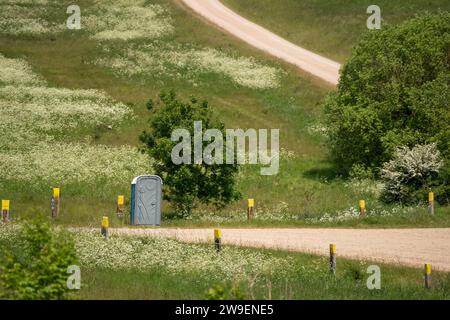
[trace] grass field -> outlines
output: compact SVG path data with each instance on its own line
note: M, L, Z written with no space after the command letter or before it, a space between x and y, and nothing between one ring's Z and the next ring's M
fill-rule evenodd
M10 199L12 223L0 226L0 257L7 241L15 243L12 228L31 217L44 216L49 220L51 187L61 187L61 213L53 224L59 231L61 226L91 226L97 231L72 231L81 271L82 289L74 297L84 299L199 299L224 297L237 299L450 299L450 274L433 271L433 289L423 289L423 266L409 267L338 258L337 275L330 275L327 257L290 252L227 246L218 254L211 244L188 244L169 239L112 236L106 241L98 233L101 217L108 214L111 227L128 226L115 215L117 195L124 193L128 212L131 180L134 176L152 172L152 161L138 151L138 135L146 128L149 115L145 105L150 98L157 100L161 91L175 90L182 99L194 97L208 100L217 116L230 128L279 128L281 149L280 172L275 176L260 176L259 166L243 166L238 177L238 187L244 198L220 210L200 205L188 219L175 218L169 205L164 202L162 226L167 227L282 227L369 228L450 227L450 207L436 205L435 215L431 216L425 204L415 207L388 205L379 200L382 185L377 181L346 178L337 175L327 156L326 136L321 105L325 96L335 88L232 37L199 18L181 6L178 0L111 0L112 8L103 1L77 0L82 16L82 30L68 30L65 26L69 1L45 0L5 0L0 3L0 199ZM297 44L344 63L365 28L367 1L285 0L221 0L234 10ZM384 24L396 24L423 11L450 10L449 1L395 1L379 0ZM381 290L367 290L367 267L373 264L381 267ZM256 219L246 222L246 198L255 198ZM357 207L359 199L367 200L367 217L361 220Z
M251 248L241 246L223 245L220 252L216 252L213 242L202 244L185 243L169 238L118 235L114 234L110 235L107 240L96 230L81 229L68 231L55 227L51 234L38 232L33 234L19 232L24 225L10 225L0 227L0 259L4 259L12 252L24 259L23 254L30 251L22 249L25 238L39 243L27 242L30 246L46 244L42 247L43 253L50 249L57 251L54 244L43 238L63 239L53 237L62 232L73 241L76 257L75 264L80 268L81 291L71 291L70 298L78 299L276 299L450 299L450 273L432 270L432 288L424 289L423 264L412 267L361 260L348 260L337 255L336 274L329 272L329 257L288 251ZM369 266L377 266L380 272L380 289L369 289L367 284L374 271L368 271ZM34 263L42 263L47 257L26 257Z
M349 58L352 48L358 41L363 32L367 30L366 21L369 16L366 11L369 6L375 4L381 8L382 26L394 25L426 11L433 12L440 10L449 11L450 5L447 1L435 0L428 1L416 0L411 1L403 0L396 1L380 0L375 3L365 0L354 0L350 1L342 0L331 1L323 0L307 0L303 1L291 0L281 0L277 1L265 0L220 0L225 4L246 18L261 25L292 42L310 50L343 63Z
M410 225L448 225L449 208L438 209L439 214L432 220L418 218L425 209L387 207L377 199L381 186L375 181L353 181L334 176L324 143L321 103L325 95L333 88L236 40L190 14L173 1L152 0L148 14L153 17L150 27L154 32L142 37L125 33L111 34L91 22L97 19L112 19L107 9L98 2L79 1L86 27L81 30L69 30L59 27L31 30L21 27L20 20L7 22L16 28L5 28L0 34L0 52L7 63L12 61L33 80L25 84L15 83L13 79L2 80L1 101L3 110L12 103L19 105L25 102L16 100L11 86L25 85L25 90L36 93L28 103L30 108L37 104L43 112L33 117L18 117L12 112L12 126L1 126L3 148L0 183L0 197L11 199L11 215L20 218L48 212L51 186L61 186L62 200L60 223L72 225L97 225L101 216L115 212L115 199L118 194L129 195L129 183L134 175L151 172L151 161L137 154L133 148L138 145L138 135L145 128L148 115L144 105L149 98L155 99L160 91L174 89L183 99L192 96L208 100L216 113L228 128L280 128L282 154L279 175L266 177L259 175L259 167L244 166L239 176L238 186L244 198L220 211L201 206L193 215L199 217L188 222L170 220L170 208L164 206L164 222L170 225L240 224L244 217L245 199L251 197L256 199L258 217L261 225L273 223L302 225L302 220L314 220L316 224L333 223L353 216L360 197L366 199L370 216L375 220L380 216L400 215L398 218L383 218L379 224ZM20 4L33 17L60 24L66 20L65 9L70 2L45 1L47 8L43 14L27 1ZM361 31L351 31L353 35L326 33L345 48L355 43ZM418 3L403 13L396 4L391 12L393 24L423 9ZM341 10L338 6L327 8L325 3L310 8L305 25L314 17L322 17L323 11ZM279 16L270 15L270 20L295 35L296 25L278 23ZM99 112L105 104L116 106L111 112L117 115L114 121ZM61 104L61 110L72 108L79 111L61 115L57 108L53 112L44 106ZM318 39L316 25L326 26L323 19L311 24L309 37ZM344 19L346 30L354 30L350 19ZM149 21L136 19L145 32ZM99 106L98 112L82 109L93 104ZM8 14L8 3L16 2L11 0L3 4L3 16ZM99 90L104 97L79 90ZM359 6L346 5L352 14L359 10ZM282 8L273 8L281 16L288 13ZM431 1L430 8L443 7L436 1ZM73 91L56 92L51 88L66 88ZM246 16L245 4L258 5L244 0L242 12ZM305 20L288 18L293 24ZM84 100L77 100L80 94L88 95ZM360 225L354 218L348 225ZM350 39L348 45L341 41L343 37ZM37 98L42 89L46 98ZM325 45L334 43L326 38Z
M359 261L354 261L338 258L338 270L335 276L331 275L328 268L328 258L305 254L233 247L225 247L220 254L216 254L212 245L192 245L170 242L171 252L182 251L176 256L172 253L166 258L160 257L167 254L167 244L152 240L148 243L157 248L150 253L155 255L152 260L160 261L161 265L135 268L82 268L82 288L80 292L80 298L91 299L199 299L211 298L210 289L217 291L223 290L227 298L236 299L449 299L449 277L447 273L433 272L433 289L429 290L423 288L423 269ZM366 268L370 265L379 265L381 272L381 290L369 290L366 284L368 276ZM228 269L232 260L233 270ZM179 267L180 262L187 268ZM161 248L161 254L155 253Z

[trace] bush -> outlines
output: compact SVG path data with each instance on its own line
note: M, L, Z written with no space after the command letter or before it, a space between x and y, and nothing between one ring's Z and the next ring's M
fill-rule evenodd
M75 249L73 241L66 233L60 232L54 233L46 223L37 222L33 222L22 225L16 238L7 243L3 243L0 253L0 297L8 299L65 299L69 297L69 290L66 283L68 278L67 268L76 263Z
M150 120L150 131L144 131L140 138L144 145L142 150L148 153L154 161L153 167L155 174L161 176L164 182L164 199L169 201L178 212L178 215L185 216L190 214L197 201L207 204L211 203L220 208L241 196L235 189L235 179L239 167L235 164L206 164L203 160L202 164L174 164L171 157L172 149L180 142L171 140L172 132L176 129L187 129L193 138L194 133L194 121L202 121L203 132L210 128L220 130L224 136L224 124L214 118L207 102L199 103L194 97L188 102L183 102L177 99L174 92L160 94L161 107L155 108L152 102L148 103L154 111ZM191 159L193 159L194 149L193 144L195 139L191 139ZM209 143L203 140L203 148ZM226 148L223 148L225 158Z
M425 198L432 185L433 177L436 177L443 165L440 153L435 144L428 145L418 145L411 149L407 147L399 147L396 151L392 160L384 164L381 170L381 176L384 182L383 198L389 202L399 201L405 204L415 203Z
M371 169L377 169L385 162L390 160L399 146L412 146L435 143L447 163L450 156L450 89L450 13L443 12L435 15L426 14L407 21L398 26L368 31L354 50L351 58L343 67L337 94L330 95L325 102L332 157L342 173L349 173L354 165Z

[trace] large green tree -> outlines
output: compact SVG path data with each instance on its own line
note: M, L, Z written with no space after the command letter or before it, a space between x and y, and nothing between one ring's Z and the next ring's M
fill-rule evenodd
M397 147L421 145L436 143L446 163L440 175L441 183L448 187L450 147L450 13L442 12L434 15L428 14L418 16L399 25L384 27L380 30L371 30L365 33L360 42L355 48L350 59L343 67L337 93L330 95L325 102L332 157L342 173L348 173L353 168L366 167L375 171L392 158Z
M238 165L222 163L208 163L204 161L200 163L194 163L194 138L191 139L188 155L185 150L179 153L191 159L191 163L174 163L172 156L174 148L180 144L180 140L173 141L172 134L177 128L189 131L190 137L194 137L194 122L202 122L202 133L209 129L217 129L224 135L224 124L215 118L207 102L199 102L195 97L186 102L179 100L174 92L169 93L161 93L159 98L160 104L154 108L152 100L146 105L152 112L149 123L149 129L143 132L140 139L144 146L143 150L149 154L153 161L153 167L155 174L161 176L164 182L164 199L169 201L179 215L189 215L196 203L212 204L217 207L221 207L239 198L240 194L236 190L235 182L238 171ZM205 142L203 138L201 142L203 151L212 142L221 142L214 139ZM225 157L225 148L223 148L221 156ZM212 151L213 156L217 155Z

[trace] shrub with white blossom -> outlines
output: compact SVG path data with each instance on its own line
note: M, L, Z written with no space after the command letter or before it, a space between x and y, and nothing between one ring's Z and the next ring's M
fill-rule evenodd
M399 201L403 203L409 203L416 202L422 198L426 194L432 183L432 178L436 176L443 165L443 161L435 143L424 145L417 145L411 149L404 146L398 148L394 154L393 159L383 164L381 171L381 176L384 182L383 195L388 202Z

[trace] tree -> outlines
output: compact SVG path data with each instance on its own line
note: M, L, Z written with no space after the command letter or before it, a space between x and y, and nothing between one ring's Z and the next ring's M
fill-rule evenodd
M199 103L194 97L188 102L183 102L177 99L176 95L173 91L169 93L161 93L159 98L162 105L155 108L153 101L146 104L152 106L152 115L149 122L149 130L142 133L140 139L143 144L142 150L148 153L154 161L153 167L155 174L161 176L164 182L164 199L169 201L181 216L189 215L197 202L214 205L219 208L239 198L240 194L236 191L235 182L239 167L235 164L222 164L218 163L208 164L203 161L197 164L191 163L175 164L172 158L172 151L179 142L171 139L173 132L177 129L187 129L192 137L194 136L194 121L202 121L202 130L217 129L224 133L224 124L214 118L207 101ZM190 143L190 153L182 155L192 158L194 153L194 138ZM207 146L208 142L202 140L202 146Z
M397 26L368 31L354 50L351 58L343 67L337 93L329 96L325 102L332 157L342 173L349 173L353 166L363 166L370 169L375 169L391 159L398 146L412 146L435 143L448 164L450 154L450 13L442 12L436 15L424 14ZM450 176L445 168L441 176Z
M35 221L21 225L17 238L12 239L8 243L4 244L0 251L0 298L25 300L38 299L62 299L69 298L69 290L67 286L68 273L67 272L68 267L76 263L76 256L74 243L68 234L61 231L57 232L52 231L48 224L40 222Z

